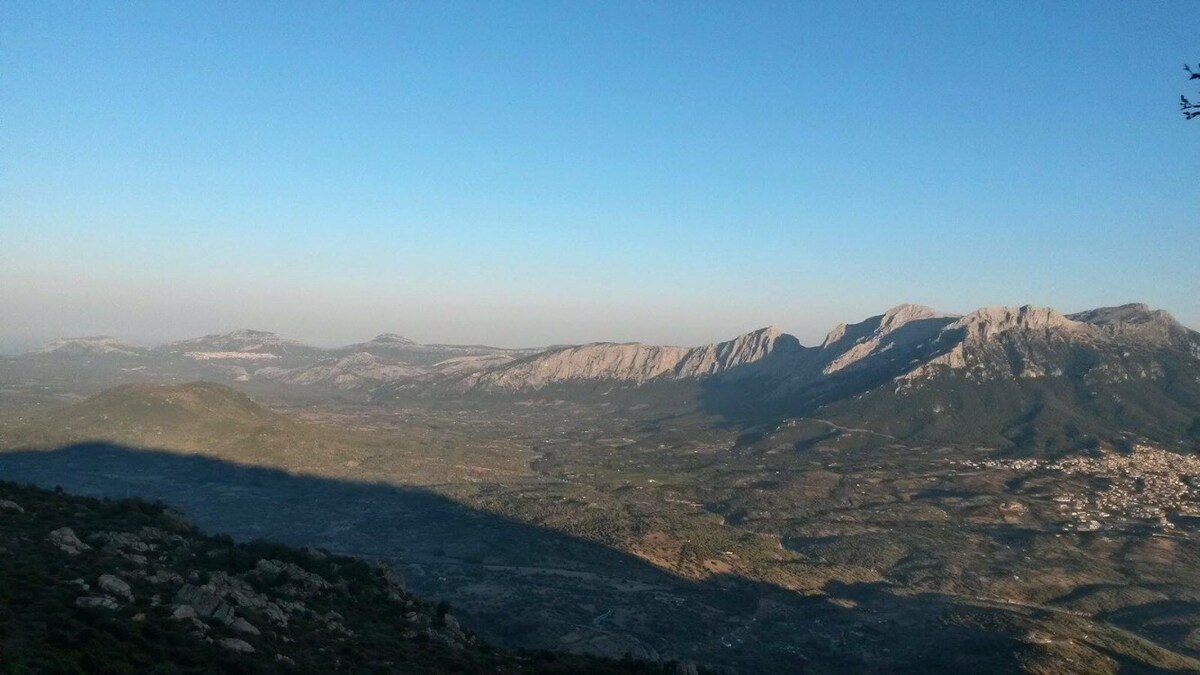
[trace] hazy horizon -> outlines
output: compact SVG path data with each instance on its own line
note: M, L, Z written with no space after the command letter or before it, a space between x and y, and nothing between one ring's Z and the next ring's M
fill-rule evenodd
M53 337L110 334L143 345L248 326L327 346L393 331L423 342L533 346L606 340L698 345L774 324L813 345L836 323L857 321L908 301L962 314L983 305L1045 305L1067 312L1134 301L1169 310L1186 326L1200 327L1200 212L1193 171L1200 129L1178 115L1179 94L1195 95L1180 64L1199 59L1186 3L1023 5L914 3L690 5L676 4L360 4L336 9L321 4L58 4L13 2L0 6L0 177L0 352L24 351Z
M344 346L365 341L384 333L397 334L423 344L483 345L506 348L537 348L563 344L577 344L591 342L636 342L693 346L722 341L757 329L774 326L795 336L806 346L819 345L829 330L842 323L851 324L884 313L890 306L860 316L835 320L817 332L790 329L787 324L777 321L749 325L720 334L688 341L661 340L635 336L607 337L587 333L587 327L565 331L563 335L579 335L577 339L544 340L539 342L501 342L472 339L464 333L451 333L464 336L458 339L445 339L398 329L385 329L368 330L360 334L332 337L318 333L294 334L262 326L252 321L219 329L209 328L182 334L178 331L132 335L116 331L96 331L87 333L19 336L0 336L0 354L14 355L35 349L53 339L105 336L114 337L130 344L146 347L156 346L173 341L245 329L266 331L313 346L328 348ZM677 333L676 326L663 325L648 333L667 335ZM932 305L935 310L948 314L961 315L977 309L953 311ZM1082 307L1063 310L1065 315L1097 307ZM798 325L812 324L812 321L792 321ZM602 329L604 321L597 321L595 328ZM1196 330L1196 326L1181 321L1190 329ZM1152 305L1151 309L1166 309Z

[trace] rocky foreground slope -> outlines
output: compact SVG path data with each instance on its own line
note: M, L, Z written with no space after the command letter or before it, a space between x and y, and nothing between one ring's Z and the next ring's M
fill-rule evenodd
M176 511L137 500L111 501L86 498L0 482L0 671L19 673L286 672L527 673L696 673L694 666L611 661L592 657L544 652L506 652L491 648L458 623L447 605L432 603L408 593L402 578L389 567L342 556L263 543L236 544L227 537L202 535Z

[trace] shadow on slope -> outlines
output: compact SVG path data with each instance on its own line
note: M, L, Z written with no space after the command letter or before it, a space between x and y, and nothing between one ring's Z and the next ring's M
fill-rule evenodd
M422 596L448 599L465 622L490 640L512 646L581 650L611 655L689 659L742 672L1017 672L1027 664L1069 658L1093 671L1147 672L1155 667L1181 668L1199 665L1124 633L1090 623L1055 627L1048 611L994 606L933 595L902 597L881 584L828 588L834 598L802 596L726 574L701 583L686 581L636 558L598 544L467 507L424 489L312 477L196 456L88 442L48 451L28 450L0 453L0 476L92 496L155 498L185 510L202 528L244 539L265 539L389 561L405 570L411 587ZM1057 639L1042 644L1019 639L1035 627Z
M736 368L702 382L700 396L701 408L723 418L732 424L759 424L775 422L783 418L813 415L824 406L853 399L886 385L913 368L915 364L938 357L953 349L960 336L955 333L941 334L942 329L952 320L942 317L913 320L879 337L870 350L852 356L852 350L868 346L864 341L875 333L884 318L880 315L850 326L839 339L821 347L805 349L793 355L782 355L779 359ZM854 357L831 372L824 371L848 355Z

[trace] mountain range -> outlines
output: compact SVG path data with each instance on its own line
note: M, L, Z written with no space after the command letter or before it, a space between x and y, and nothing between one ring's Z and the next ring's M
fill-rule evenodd
M134 362L153 373L186 365L234 381L257 381L368 392L377 399L399 396L596 396L619 390L625 397L642 398L679 410L695 408L744 424L801 416L852 421L893 437L1028 446L1075 447L1134 436L1200 442L1200 334L1183 326L1168 313L1136 303L1069 314L1043 307L985 307L964 315L945 314L921 305L904 304L860 322L833 328L819 346L809 346L772 326L720 342L696 347L604 342L519 351L482 346L422 345L392 333L336 349L315 348L268 332L246 330L179 341L148 350L107 337L59 339L22 358Z

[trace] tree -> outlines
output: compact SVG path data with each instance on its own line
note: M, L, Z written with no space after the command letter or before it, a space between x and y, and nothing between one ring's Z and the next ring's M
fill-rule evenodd
M1185 96L1181 95L1181 112L1186 119L1190 120L1200 116L1200 103L1193 103ZM1200 80L1200 72L1194 72L1189 65L1185 64L1183 69L1190 75L1189 80ZM1196 70L1200 71L1200 64Z

